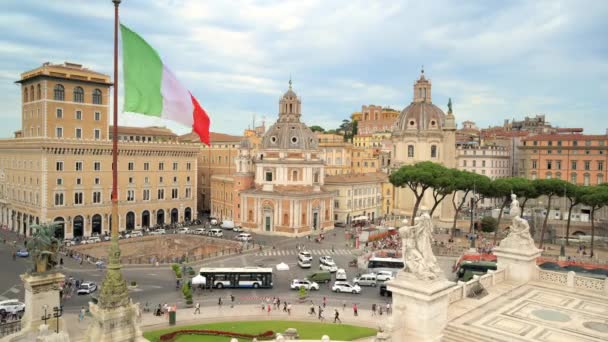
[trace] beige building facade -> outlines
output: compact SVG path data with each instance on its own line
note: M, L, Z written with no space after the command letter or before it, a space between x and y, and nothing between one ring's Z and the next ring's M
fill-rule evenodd
M367 216L371 221L384 215L382 206L383 202L383 183L388 181L387 175L382 173L369 173L367 174L358 174L327 176L325 180L325 189L337 193L333 203L334 209L334 221L349 224L355 218L361 216Z
M0 223L21 234L32 235L32 224L60 222L59 237L70 238L109 233L110 225L112 176L112 143L109 139L108 112L108 93L111 82L109 77L71 63L56 65L47 64L22 74L20 81L23 97L23 128L20 138L0 140ZM167 223L188 221L196 218L196 183L198 146L176 142L178 136L163 128L118 127L119 137L119 230L129 230ZM39 130L30 128L39 126L47 128Z
M349 142L345 141L343 135L324 133L316 133L319 143L319 156L325 163L325 175L342 175L351 173L351 157L353 145Z

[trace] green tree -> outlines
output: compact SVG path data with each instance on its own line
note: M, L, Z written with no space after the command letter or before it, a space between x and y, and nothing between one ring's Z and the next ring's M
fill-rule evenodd
M566 182L564 188L564 197L569 201L568 208L568 216L566 230L566 245L569 245L569 240L571 221L571 216L573 208L578 205L583 203L583 197L588 191L589 187L581 186L574 184Z
M390 182L397 187L408 187L414 194L415 198L415 202L411 217L410 224L413 225L421 201L426 191L432 186L434 179L444 168L442 165L426 161L410 165L403 166L398 170L392 173L389 178Z
M452 203L454 210L454 216L452 229L451 233L453 238L455 232L457 221L458 216L467 199L469 193L473 190L474 178L473 173L466 171L456 170L453 172L454 182L454 191L452 195ZM459 201L457 199L458 193L460 191L462 196Z
M502 201L498 218L498 229L500 227L500 223L502 219L504 213L504 209L510 202L512 193L518 196L522 193L521 189L524 189L530 186L530 181L524 178L518 177L512 177L510 178L500 178L493 181L491 185L491 191L494 198L502 198ZM494 232L493 241L496 246L497 238L497 234L499 229Z
M454 179L456 169L450 169L440 165L441 167L437 169L435 175L432 180L432 194L434 201L434 203L429 213L432 218L434 212L440 203L450 194L454 191L455 184Z
M490 216L484 216L481 221L481 228L483 232L494 232L497 230L499 221L496 219Z
M545 217L543 223L540 239L539 248L542 248L544 241L544 237L546 230L549 216L551 208L552 199L556 196L563 194L566 183L565 181L558 179L537 179L532 182L533 186L538 194L546 196L547 202Z
M595 221L595 212L608 204L608 184L604 184L588 188L587 192L582 196L582 203L591 207L590 220L591 218L591 234L590 253L590 257L594 256Z
M314 125L309 127L313 132L325 132L325 129L318 125Z

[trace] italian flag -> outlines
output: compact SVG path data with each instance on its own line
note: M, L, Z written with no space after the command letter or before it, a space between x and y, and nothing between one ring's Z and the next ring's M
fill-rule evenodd
M210 119L206 112L199 104L196 98L182 85L162 61L157 52L141 37L127 27L121 24L124 85L124 111L144 114L174 121L191 127L199 136L202 142L209 145L210 141L209 135Z

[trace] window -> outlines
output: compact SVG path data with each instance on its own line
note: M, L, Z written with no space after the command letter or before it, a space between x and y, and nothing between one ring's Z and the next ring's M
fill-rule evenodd
M590 169L590 163L592 162L588 161L584 161L584 170L589 171Z
M178 169L178 164L177 162L173 162L173 171L177 171Z
M556 168L557 170L561 170L561 160L557 160L556 163Z
M81 192L75 192L74 195L74 204L77 205L82 205L83 203L83 193Z
M144 179L144 183L147 184L149 183L149 178L146 176Z
M432 145L431 148L431 158L437 158L437 147L436 145Z
M547 160L547 169L550 170L552 169L552 160Z
M75 135L76 139L81 139L82 137L82 129L80 128L76 128Z
M339 200L334 200L334 208L339 209Z
M134 162L128 162L128 169L129 171L133 171L134 169Z
M76 102L80 103L84 102L84 92L83 88L78 86L79 87L75 87L73 93L73 101Z
M577 161L571 161L571 168L572 170L576 170L577 168Z
M570 179L571 183L576 184L577 182L577 174L575 173L571 173Z
M532 160L532 164L531 168L533 169L537 169L537 160Z
M135 200L135 190L127 190L127 201L131 202Z
M100 89L94 89L92 95L92 103L95 104L102 104L102 93Z
M63 117L63 112L62 108L57 108L56 111L56 116L59 120L60 119Z
M132 177L130 177L128 178L129 184L133 184L134 182L134 178Z
M597 177L597 184L599 185L604 183L603 178L603 174L598 174Z
M64 204L64 194L62 193L55 193L55 206L63 206Z
M78 177L77 179L76 177L76 184L78 185L82 185L82 178Z
M162 162L160 162L158 166L158 170L161 171L165 170L164 169L164 163Z
M60 186L64 183L63 182L62 178L57 178L56 181L56 185Z
M58 138L62 138L63 136L63 131L62 127L56 127L56 137Z
M28 90L27 85L25 88L24 86L23 97L23 102L28 102Z
M482 160L482 167L485 167L486 165L486 161L484 160Z
M584 179L583 184L586 186L590 185L590 175L587 173L584 174Z
M186 170L190 171L191 169L191 163L189 162L187 163L186 164Z
M164 199L164 189L158 189L157 196L158 194L157 199L161 200Z
M477 165L476 160L471 161L473 162L473 165L471 166L476 167L477 166L476 163Z
M173 183L177 183L177 177L173 177Z
M101 137L101 133L100 129L94 129L94 138L95 140L99 140Z
M163 177L161 177L163 176L159 177L159 183L163 183Z
M99 177L95 177L94 182L95 185L99 185L100 183L100 179Z
M82 112L81 110L77 110L75 113L75 119L78 120L82 120Z
M271 182L273 177L272 172L270 171L266 171L265 176L265 180Z
M467 167L467 160L463 160L463 166L466 167Z
M143 195L142 197L144 201L149 201L150 199L150 190L148 189L144 189L143 191Z
M94 191L93 194L93 202L94 204L98 204L102 202L101 199L101 192L99 191Z
M177 199L178 197L178 190L177 188L173 188L172 191L171 198L173 199Z
M99 112L94 112L94 120L96 121L100 121L101 119L101 113Z
M60 84L56 84L54 88L54 100L60 101L64 101L65 95L64 87Z
M572 143L572 146L578 146L578 143L575 139Z
M191 188L186 188L185 191L185 198L191 198Z
M597 170L599 171L603 171L603 167L604 163L603 161L598 161L597 164Z
M408 153L408 158L413 158L414 156L414 146L412 145L408 145L407 149Z
M56 171L63 171L63 161L57 161L56 164Z
M81 161L77 161L75 164L75 170L78 171L82 171L83 169L83 162Z
M97 161L95 161L94 164L94 171L100 171L101 169L101 162Z

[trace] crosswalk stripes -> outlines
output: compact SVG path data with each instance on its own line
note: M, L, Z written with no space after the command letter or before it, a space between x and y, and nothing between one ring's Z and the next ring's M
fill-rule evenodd
M311 254L316 256L329 255L351 255L353 251L345 249L336 249L333 251L330 249L321 249L319 250L308 250ZM281 256L296 255L300 252L294 249L288 250L265 250L261 252L256 253L255 255L260 256Z

